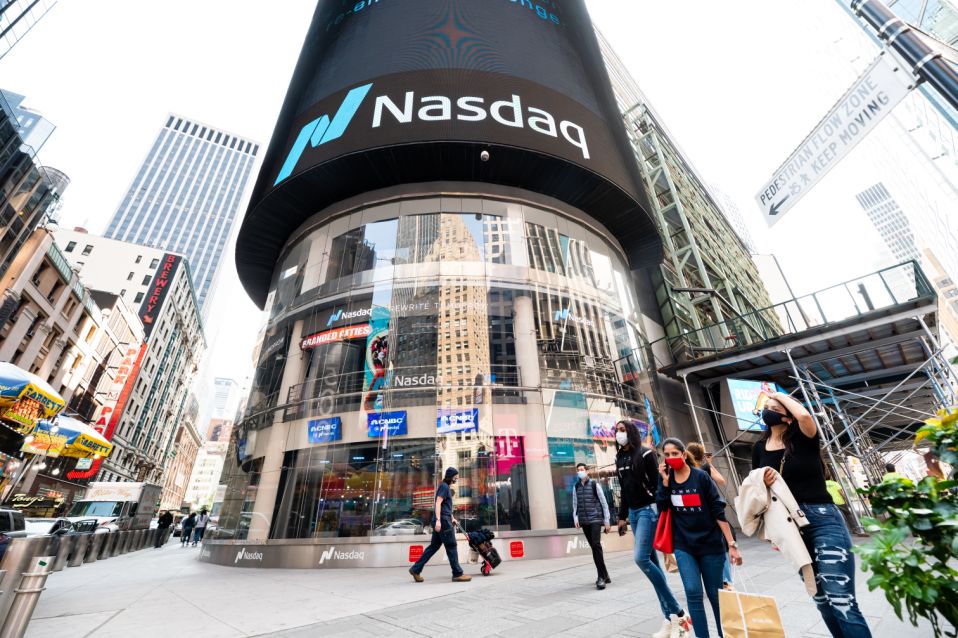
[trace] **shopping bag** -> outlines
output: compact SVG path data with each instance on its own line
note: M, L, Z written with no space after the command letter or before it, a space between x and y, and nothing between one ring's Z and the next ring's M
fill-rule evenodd
M674 554L664 554L664 562L665 570L669 573L678 573L679 569Z
M671 509L666 509L659 517L653 543L653 548L666 554L673 554L673 543Z
M785 633L775 598L770 596L751 594L735 591L719 590L721 624L725 638L785 638Z

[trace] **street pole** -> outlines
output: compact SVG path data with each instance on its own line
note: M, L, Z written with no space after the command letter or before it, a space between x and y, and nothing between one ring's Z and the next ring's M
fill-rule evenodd
M879 39L883 41L909 65L918 78L928 82L954 108L958 109L958 73L943 57L940 51L935 50L918 31L899 18L879 0L852 0L851 9L854 14L863 19L876 31Z

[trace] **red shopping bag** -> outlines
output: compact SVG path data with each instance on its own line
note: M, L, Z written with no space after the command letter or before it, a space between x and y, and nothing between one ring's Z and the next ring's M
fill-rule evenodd
M672 526L671 509L666 509L659 517L653 543L653 548L666 554L673 554L673 543Z

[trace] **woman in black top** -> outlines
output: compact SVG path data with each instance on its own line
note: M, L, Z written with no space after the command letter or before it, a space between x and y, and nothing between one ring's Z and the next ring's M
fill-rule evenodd
M742 559L725 515L725 502L712 479L702 471L686 463L686 447L679 439L669 438L663 444L665 463L661 465L657 501L660 513L671 509L672 537L675 556L685 591L688 607L696 637L706 638L710 635L704 607L704 596L710 601L719 636L723 635L721 626L718 593L722 586L726 550L732 563L740 566Z
M870 638L871 634L858 605L855 592L855 564L850 536L840 512L834 504L826 488L824 467L821 455L821 441L814 418L802 405L787 394L779 392L769 398L761 415L765 425L764 438L754 445L752 453L752 469L765 468L764 480L768 486L778 479L772 469L777 470L802 509L809 524L800 530L811 557L817 584L817 592L814 599L828 629L835 638Z

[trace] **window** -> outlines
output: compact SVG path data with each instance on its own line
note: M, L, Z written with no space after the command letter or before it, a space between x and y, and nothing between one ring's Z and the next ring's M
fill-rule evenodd
M144 293L142 292L137 292L134 298L134 303L140 303L144 297Z
M149 267L150 269L154 269L158 266L159 262L159 258L156 258L152 259Z
M132 280L134 276L134 272L130 271L132 272L129 272L127 277L127 281L131 281Z
M127 291L126 289L121 289L120 294L121 297L124 297Z
M69 241L64 251L68 253L73 252L73 251L76 246L77 242L73 241Z
M137 264L141 263L142 259L142 255L138 255L135 260L136 265Z
M93 249L93 245L86 245L83 249L82 254L83 256L87 256L90 255Z
M150 283L151 277L150 275L145 275L142 281L142 285L147 285Z

